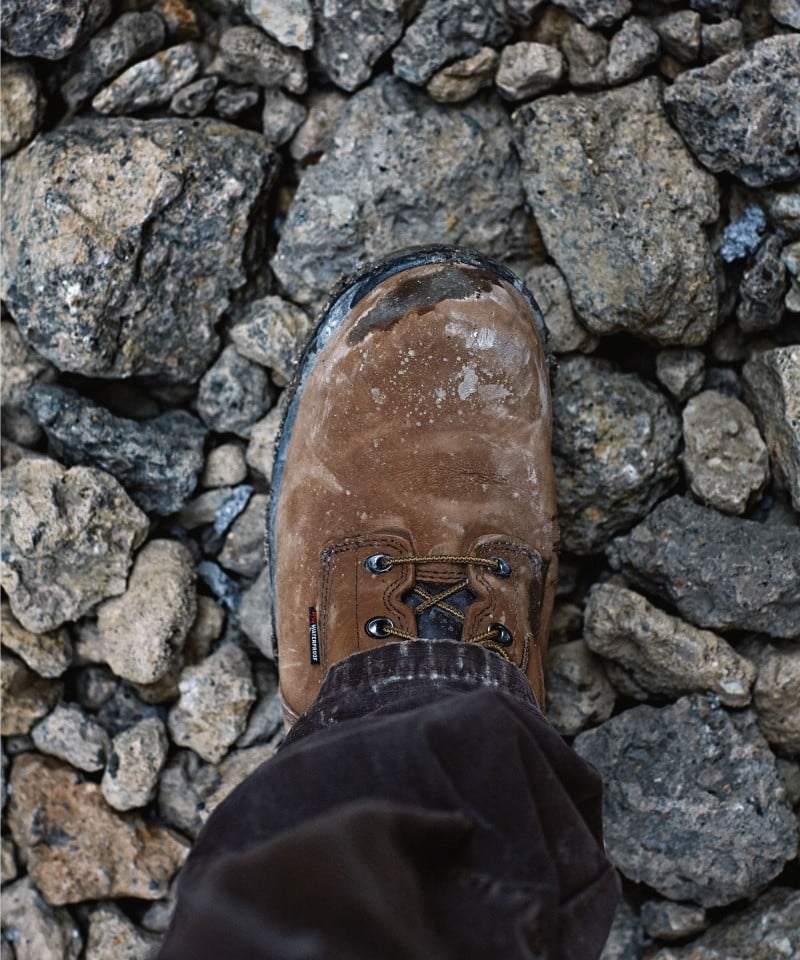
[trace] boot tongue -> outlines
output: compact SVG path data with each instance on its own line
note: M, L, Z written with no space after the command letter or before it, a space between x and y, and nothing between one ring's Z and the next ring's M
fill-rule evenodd
M416 615L418 636L427 639L461 640L463 635L463 620L439 606L431 606ZM403 596L403 601L414 610L426 601L419 591L424 591L426 595L434 596L444 591L448 585L440 583L429 583L418 580L413 589ZM467 587L441 601L446 605L458 611L463 618L469 605L477 598Z

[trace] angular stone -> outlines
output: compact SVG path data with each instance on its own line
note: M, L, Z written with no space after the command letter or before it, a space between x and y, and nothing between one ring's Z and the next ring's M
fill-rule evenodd
M229 345L201 379L197 399L197 411L209 428L220 433L232 432L243 438L249 437L253 424L263 416L272 404L272 392L267 373L258 365L251 362L241 355L234 346Z
M219 50L225 78L234 83L253 84L267 88L282 87L292 93L303 94L307 86L307 76L302 54L297 51L287 49L259 30L250 26L232 26L223 31L219 41Z
M776 887L769 890L742 911L726 916L714 925L701 937L684 946L664 948L651 955L651 960L743 960L783 960L798 955L800 948L800 892L786 887Z
M522 247L526 224L522 208L523 200L505 112L497 101L473 101L458 108L441 107L397 80L376 81L349 100L333 142L318 164L306 170L291 205L272 267L292 301L319 307L339 279L366 259L385 256L389 250L420 243L445 243L474 247L501 258Z
M205 822L214 810L241 783L260 766L274 755L277 746L271 744L263 744L245 749L233 751L216 769L212 788L207 795L200 813L201 821Z
M41 676L47 678L55 678L61 676L72 662L72 643L68 632L65 628L49 633L35 634L22 627L13 616L9 605L4 601L0 610L0 621L2 625L2 645L23 659L28 666Z
M706 390L690 399L683 411L683 429L684 441L683 464L691 491L700 501L727 513L742 514L764 488L769 478L769 466L766 446L757 428L752 413L741 401L714 390Z
M480 90L493 84L499 60L498 55L492 47L483 47L471 57L456 61L441 68L431 77L426 86L427 93L436 101L442 103L458 103L466 101Z
M650 937L669 941L691 936L705 929L708 925L705 909L694 905L674 903L666 900L649 900L642 904L641 915L645 930Z
M729 713L697 694L660 709L642 706L627 710L596 729L582 733L576 739L573 747L599 770L604 782L604 829L606 849L618 868L634 882L644 882L668 899L692 900L706 907L723 905L754 894L777 875L797 851L797 827L775 769L775 760L758 730L753 711Z
M6 0L3 5L1 20L3 50L15 56L34 56L50 60L59 60L66 56L72 48L81 44L108 16L111 10L111 0Z
M13 842L10 837L4 836L0 842L0 876L4 885L12 881L17 878L19 872L17 867L15 849ZM4 796L4 800L3 807L5 804L5 783L2 784L2 792Z
M245 86L232 86L226 85L217 90L214 99L214 109L219 116L228 120L233 120L255 107L260 99L260 92L257 87Z
M23 662L13 655L3 653L0 675L0 688L2 692L2 713L0 717L0 732L4 736L27 735L35 723L49 712L60 698L62 691L61 684L42 678L27 668Z
M310 0L244 0L244 11L252 22L284 46L296 47L302 50L310 50L313 44L314 20L312 6Z
M144 806L152 800L155 794L161 769L166 761L169 743L164 725L158 717L150 717L142 720L132 727L117 734L112 742L106 767L101 783L101 789L105 799L113 809L125 811Z
M103 471L79 466L68 470L50 459L23 460L5 471L2 495L2 526L6 534L2 562L2 584L8 595L13 613L26 629L39 633L51 630L88 612L100 600L123 592L132 551L143 540L148 528L147 517L133 504L117 481Z
M70 75L61 87L62 97L70 110L77 111L98 92L105 82L116 77L132 63L151 56L161 49L165 41L165 27L163 19L153 11L123 13L109 26L96 33L85 47L70 60Z
M701 35L702 55L704 60L711 61L732 52L740 50L744 47L743 27L740 20L729 19L718 23L701 25Z
M699 626L715 629L751 630L777 637L794 637L800 633L800 531L784 526L763 524L723 515L678 495L659 503L646 519L627 535L616 538L609 546L607 552L612 568L621 570L631 582L671 603L684 618Z
M306 117L307 111L304 105L285 94L279 89L265 90L262 114L262 130L266 139L271 145L280 146L288 142L293 136Z
M800 346L794 345L764 351L753 356L744 366L742 374L747 402L754 413L765 438L776 477L789 492L795 509L800 511Z
M110 741L103 727L74 704L59 704L52 712L35 726L31 732L34 744L41 753L56 757L83 771L96 772L104 768L110 747Z
M157 943L155 938L144 934L116 907L109 903L92 910L89 916L89 925L86 950L83 960L147 960Z
M576 314L593 333L606 334L623 331L663 344L697 345L703 343L717 324L717 296L714 261L703 226L718 218L718 189L715 180L696 166L662 111L659 81L647 79L620 89L596 95L543 97L516 112L515 129L522 156L523 183L546 246L567 280ZM647 269L631 268L647 248Z
M631 12L631 0L553 0L556 4L581 20L586 26L591 28L598 27L607 29L612 27Z
M625 20L619 31L611 38L607 63L607 79L609 84L613 86L637 79L643 72L646 67L657 60L660 47L659 35L649 26L648 21L641 17L634 16Z
M91 107L103 114L119 114L134 113L144 109L168 103L175 93L196 77L202 66L195 43L189 42L162 51L131 66L93 98Z
M239 485L247 476L247 467L243 448L237 443L230 442L222 444L211 449L207 456L201 480L201 486L214 488Z
M599 341L581 325L574 314L566 282L558 268L551 264L544 264L533 267L525 276L525 281L543 315L548 335L547 346L555 354L575 351L590 353L595 349Z
M599 960L640 960L642 952L641 945L644 938L641 924L637 916L630 907L625 899L621 899L615 913L610 933Z
M248 307L243 320L231 328L230 337L241 355L266 367L277 374L279 383L286 384L291 380L303 348L313 327L313 323L303 310L277 296L269 296L252 302Z
M788 272L790 283L790 288L785 299L785 309L795 313L800 313L800 241L796 241L785 246L781 253L781 259Z
M271 662L258 658L254 664L254 679L257 690L257 700L248 720L247 728L237 741L236 746L239 749L266 743L282 731L283 725L283 716L278 687L278 674L276 666Z
M290 144L289 151L292 158L299 161L304 161L324 152L327 148L338 124L347 99L343 94L336 90L313 90L307 99L308 115L297 131Z
M213 789L216 781L216 770L211 764L204 764L196 754L190 750L179 750L168 762L159 780L158 795L158 812L163 821L170 826L193 838L197 835L203 823L202 811L205 805L205 799Z
M0 89L0 157L4 158L17 150L31 140L39 128L44 117L45 101L42 95L35 72L31 64L25 61L5 61L3 69L3 83Z
M224 757L230 747L245 729L248 714L256 696L248 658L240 648L231 643L226 643L200 665L186 668L181 675L179 700L169 713L169 729L173 740L178 746L189 747L209 762L217 763Z
M753 643L747 650L747 654L752 658L757 668L757 680L752 694L760 730L765 737L780 753L800 757L800 649L791 645L759 644L758 650Z
M750 661L739 655L721 638L709 631L699 629L660 610L634 591L611 583L594 585L587 600L584 617L584 640L591 650L613 662L605 666L609 679L621 693L642 700L654 695L671 698L693 692L713 692L728 706L739 707L749 704L756 671Z
M29 877L24 877L12 885L4 886L2 926L5 938L14 945L14 960L76 960L81 953L82 939L79 929L66 909L52 907L45 902Z
M316 23L316 32L313 50L314 59L331 80L339 87L347 91L353 91L367 81L377 60L396 44L402 35L405 22L414 5L407 0L385 0L377 5L369 0L313 0Z
M773 19L782 24L790 27L796 30L800 30L800 0L770 0L769 10Z
M243 632L268 659L272 660L274 656L274 645L272 623L272 595L269 569L266 564L255 581L243 594L240 609L240 625Z
M263 494L256 494L250 498L246 507L232 524L225 538L222 550L218 556L218 561L225 569L249 578L257 577L265 562L265 538L269 497Z
M500 57L499 65L495 79L497 87L503 97L513 101L529 99L555 86L560 80L564 72L565 64L564 58L557 48L539 43L522 42L505 46Z
M252 429L250 440L246 453L246 459L249 466L265 477L267 481L271 480L275 451L275 445L283 418L285 405L276 405L265 418L258 422Z
M193 499L179 512L176 519L186 530L193 530L199 527L214 523L220 511L229 509L229 504L238 502L238 497L234 488L230 487L221 487L206 491ZM249 498L249 494L244 500L244 506Z
M736 314L740 328L745 333L753 333L773 328L781 322L784 296L787 284L787 270L781 258L782 242L778 235L771 235L760 247L752 265L744 274L740 286L740 300Z
M262 226L254 215L271 186L276 160L259 134L212 120L159 119L145 122L127 119L85 118L44 134L5 163L2 293L24 337L36 350L61 368L88 375L115 377L156 374L170 380L195 382L218 350L214 324L229 305L232 293L244 284L251 257L258 255Z
M9 804L9 822L14 839L27 861L29 875L49 904L58 906L90 899L133 897L149 900L162 898L188 851L187 844L169 831L132 815L120 815L111 811L103 799L98 785L84 781L80 774L59 761L24 753L14 760L11 774L12 794Z
M656 19L654 25L657 32L666 51L684 63L693 63L699 58L701 47L701 17L697 12L689 10L679 10Z
M188 549L177 541L156 539L147 543L138 554L125 593L118 598L106 602L99 607L97 620L102 657L117 675L138 683L147 684L161 680L174 665L196 616L196 603L194 559Z
M666 400L657 389L634 374L615 372L607 361L586 357L571 357L561 362L553 389L553 449L563 546L580 554L602 549L610 535L640 520L677 480L678 421Z
M682 402L701 390L705 378L705 356L702 351L694 349L666 348L656 353L656 377L675 400Z
M161 515L175 513L188 500L197 483L197 476L203 465L203 451L207 430L197 419L183 410L173 410L151 419L131 420L118 417L72 390L55 385L34 388L30 393L28 405L47 434L55 455L66 465L88 465L100 468L113 475L124 487L135 503L145 511Z
M503 0L427 0L421 11L406 30L402 39L392 51L394 74L413 84L424 84L447 62L475 55L482 46L498 47L511 38L512 29Z
M607 40L601 33L590 31L580 23L572 23L567 30L562 41L562 48L569 65L569 81L573 87L593 88L604 86L607 78L607 59L609 48Z
M34 444L41 435L40 427L26 406L29 392L34 384L53 382L58 372L41 356L28 347L14 324L4 320L0 325L2 341L3 376L0 382L0 397L2 401L2 429L4 435L23 445Z
M210 103L218 86L218 78L214 76L208 76L195 81L184 86L174 94L170 102L170 111L178 116L195 117L202 113Z
M796 148L799 131L796 104L800 98L800 35L772 36L755 44L751 49L726 55L705 67L683 73L664 93L664 101L675 123L695 156L713 172L731 172L753 188L796 177L800 174L800 153Z
M613 711L616 699L616 692L606 676L601 660L593 655L582 639L556 645L550 650L546 670L546 715L549 721L562 736L571 736L589 726L594 726L608 719Z

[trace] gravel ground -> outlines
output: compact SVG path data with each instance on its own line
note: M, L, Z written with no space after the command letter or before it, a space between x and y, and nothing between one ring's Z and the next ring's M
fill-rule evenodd
M262 548L273 442L285 387L315 315L338 278L370 259L407 244L438 242L474 246L524 275L545 313L554 357L555 454L563 529L562 565L548 674L549 718L604 775L607 847L626 891L603 960L783 960L800 956L800 871L797 854L800 789L800 174L800 4L794 0L185 0L6 0L2 8L3 379L3 960L145 958L169 922L175 874L213 806L278 747L282 734L269 623L270 595Z

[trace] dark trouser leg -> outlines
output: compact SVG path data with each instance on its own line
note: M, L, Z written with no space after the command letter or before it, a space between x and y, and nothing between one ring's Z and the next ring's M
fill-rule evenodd
M176 914L158 960L337 958L348 960L404 958L536 958L582 960L599 956L609 928L617 897L615 876L601 849L600 780L543 719L522 673L494 653L459 643L414 641L355 655L333 667L317 701L296 725L282 750L244 782L211 816L183 871Z

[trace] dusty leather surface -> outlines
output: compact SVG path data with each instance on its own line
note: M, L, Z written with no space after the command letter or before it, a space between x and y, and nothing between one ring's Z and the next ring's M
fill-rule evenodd
M383 281L356 305L322 350L305 383L289 441L275 520L276 623L282 695L289 717L303 712L316 696L328 666L349 654L387 641L369 638L363 626L370 617L389 616L400 630L416 633L414 613L402 599L417 580L445 586L467 578L476 601L468 607L463 638L484 632L492 622L505 624L515 639L508 653L528 676L540 705L543 701L542 667L557 570L556 498L550 450L551 420L548 375L544 350L528 305L514 288L485 269L459 264L431 264L403 271ZM506 580L481 567L443 563L396 567L378 575L365 570L364 560L371 554L502 556L513 570Z

